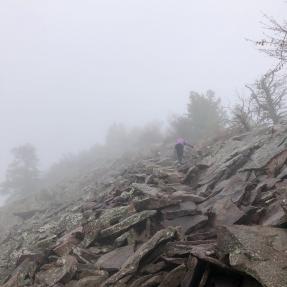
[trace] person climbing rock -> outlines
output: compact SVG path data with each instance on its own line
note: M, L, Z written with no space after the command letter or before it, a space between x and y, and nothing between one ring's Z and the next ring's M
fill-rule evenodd
M182 164L184 152L184 147L185 145L190 147L193 148L193 146L185 141L183 138L177 138L175 146L175 149L178 163L181 164Z

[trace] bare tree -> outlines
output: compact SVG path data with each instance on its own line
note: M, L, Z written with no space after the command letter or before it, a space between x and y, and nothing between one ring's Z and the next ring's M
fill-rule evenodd
M265 38L259 41L255 41L260 50L264 52L270 56L279 60L277 67L273 70L281 70L283 66L287 61L287 21L280 23L274 19L269 17L265 16L268 22L264 24L265 32Z
M243 97L238 94L237 97L239 101L232 109L231 112L232 116L231 120L231 124L233 127L241 129L245 131L250 131L251 129L252 124L253 120L253 116L251 102L251 98Z
M252 85L246 85L250 92L250 97L252 102L253 110L261 121L267 122L271 120L275 124L279 123L285 115L285 102L287 94L286 77L277 77L275 71L271 71L263 76Z

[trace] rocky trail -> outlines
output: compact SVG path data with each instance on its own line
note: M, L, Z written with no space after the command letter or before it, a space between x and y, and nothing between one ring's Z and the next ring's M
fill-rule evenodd
M17 212L23 220L21 225L14 226L2 239L0 246L0 276L3 287L29 286L40 287L158 287L287 287L287 126L278 126L270 128L265 128L212 143L194 151L183 166L177 167L171 155L172 148L161 147L158 154L134 160L130 160L128 164L119 164L97 177L97 183L87 176L85 191L79 199L29 212Z

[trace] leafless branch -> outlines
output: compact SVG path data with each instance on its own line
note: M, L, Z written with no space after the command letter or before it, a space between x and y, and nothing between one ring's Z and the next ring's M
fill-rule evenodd
M286 110L286 106L285 106L287 94L286 77L278 77L274 71L270 71L263 76L252 85L246 85L246 87L250 92L250 98L252 102L253 111L261 121L270 121L275 124L279 123L285 115Z
M275 68L272 70L277 71L281 70L287 61L287 21L281 24L274 19L265 15L266 22L264 23L263 27L266 32L263 39L254 43L259 47L259 50L274 58L278 59L279 61Z

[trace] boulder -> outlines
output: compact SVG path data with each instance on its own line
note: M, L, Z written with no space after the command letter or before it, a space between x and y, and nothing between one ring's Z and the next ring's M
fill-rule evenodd
M130 257L127 260L122 266L121 269L104 283L103 287L112 286L119 286L115 284L120 284L124 283L136 273L142 260L153 251L161 245L165 244L169 241L175 240L177 237L177 232L175 228L167 228L156 233L150 240L145 243Z
M4 287L26 286L32 285L35 274L38 267L38 264L34 261L27 258L19 265L11 275L8 280L5 281L3 285L0 286Z
M241 210L232 202L230 198L226 197L222 199L217 201L216 201L210 211L211 212L215 215L214 221L215 225L231 225L235 223L241 219L245 214L245 212Z
M103 282L107 279L107 276L88 276L90 277L86 277L74 283L73 287L100 287Z
M195 215L200 213L201 212L197 209L197 205L194 202L190 201L183 201L185 202L180 202L177 206L169 207L170 208L166 208L161 212L164 214L165 218L170 220L175 218L180 217L191 215Z
M204 215L195 215L193 216L186 216L180 217L170 220L165 220L163 223L164 227L168 227L170 226L177 227L181 227L183 234L187 235L205 226L208 222L208 217Z
M287 230L269 227L255 226L223 226L218 228L218 249L221 257L228 256L230 265L237 270L248 274L254 278L265 287L283 287L287 286L286 266L287 266L287 248L286 244L287 240Z
M134 213L133 208L129 206L123 206L114 208L108 209L106 209L103 213L98 219L91 221L87 223L83 226L83 229L85 236L83 243L83 247L88 247L99 237L100 231L111 226L128 217L132 214Z
M147 287L158 286L162 281L166 274L165 272L161 272L156 275L146 275L142 276L138 279L133 282L129 287Z
M156 196L160 194L160 190L156 187L153 187L147 184L133 183L132 186L135 190L143 194L151 196Z
M179 282L181 282L184 278L184 276L186 272L186 267L184 264L179 266L170 272L164 277L159 286L160 287L175 287L179 286Z
M42 267L42 271L38 272L36 275L36 280L35 278L36 283L40 283L44 284L49 287L51 287L58 283L66 283L72 279L75 274L77 270L77 260L72 256L68 255L61 258L55 263L51 265L47 265Z
M116 237L126 232L127 230L135 225L147 220L147 219L156 215L158 211L152 210L146 210L148 211L144 211L135 214L112 226L107 228L100 231L100 237L103 238L112 237Z
M95 268L95 264L78 264L78 268L76 276L79 280L84 278L93 276L94 277L99 277L108 278L109 274L108 272L103 270L99 270Z
M96 264L96 266L100 269L101 269L105 270L109 272L113 272L118 271L128 258L134 254L134 247L129 245L130 246L125 246L114 250L101 256L98 260Z
M80 227L63 236L62 238L58 239L56 244L53 248L53 252L59 256L64 256L70 254L71 250L80 243L84 236L82 227Z
M175 191L171 196L173 199L187 201L191 201L198 204L199 203L203 202L205 199L205 198L195 194L190 193L183 191Z
M143 274L149 273L147 274L154 274L158 273L167 267L167 266L166 262L162 261L160 261L156 263L152 263L147 265L143 268L142 267L141 271Z
M287 216L283 208L282 203L278 202L280 201L275 201L277 202L272 203L265 211L264 215L262 216L260 220L260 224L266 226L280 226L287 223Z
M192 281L196 272L196 268L198 264L198 260L196 257L190 256L189 257L186 264L186 272L182 280L181 281L181 287L187 287L191 286Z
M172 206L176 205L180 202L178 201L167 198L158 198L150 197L148 198L147 198L139 200L135 200L133 201L133 205L136 211L138 212L146 210L160 210L170 206Z

